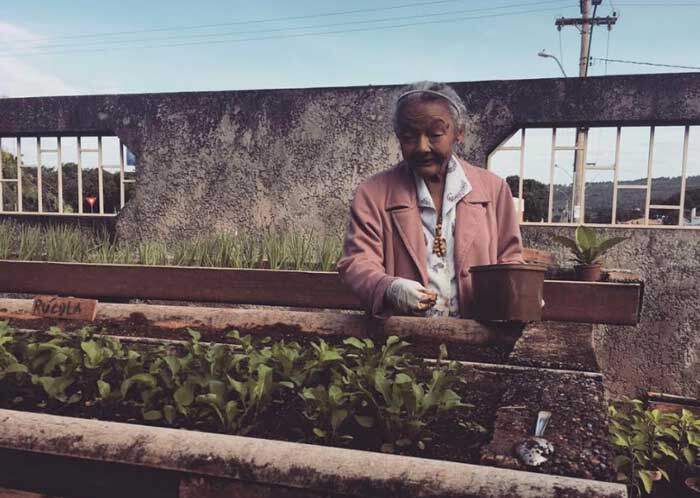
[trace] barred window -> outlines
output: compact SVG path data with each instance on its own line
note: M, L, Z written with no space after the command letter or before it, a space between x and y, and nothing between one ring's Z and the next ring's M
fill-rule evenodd
M47 214L115 216L132 195L136 176L136 158L116 136L23 136L19 137L0 137L0 213Z
M488 169L507 179L522 223L663 226L700 227L700 126L652 126L648 127L600 127L578 130L574 128L534 128L520 129L495 149L488 157Z

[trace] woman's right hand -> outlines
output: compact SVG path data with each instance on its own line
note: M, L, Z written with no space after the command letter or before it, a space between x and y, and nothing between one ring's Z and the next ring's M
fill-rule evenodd
M385 296L387 301L397 310L404 313L419 313L424 311L431 307L435 304L437 297L436 293L426 288L418 282L403 278L397 278L387 288Z

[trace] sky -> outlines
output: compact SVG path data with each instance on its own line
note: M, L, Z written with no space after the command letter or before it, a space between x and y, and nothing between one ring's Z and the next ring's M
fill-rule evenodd
M580 38L576 27L555 28L555 18L580 16L579 0L357 0L351 1L289 0L200 0L196 2L171 0L122 0L118 2L24 0L5 3L0 11L0 97L321 87L411 83L418 80L467 81L560 77L561 73L556 61L536 55L542 49L560 59L568 76L577 76ZM609 31L604 27L594 28L591 56L601 58L700 67L700 0L603 0L597 15L618 14L618 23ZM645 177L649 128L623 130L621 165L621 180ZM552 134L547 130L529 130L526 151L526 175L548 183ZM683 132L681 127L656 136L654 176L678 176ZM590 76L685 71L689 69L595 61L588 71ZM591 131L587 160L602 165L613 162L615 129ZM498 153L491 167L502 176L518 173L518 153ZM688 175L700 174L700 127L691 128ZM555 183L569 183L572 172L557 166ZM593 172L589 181L612 181L612 173ZM570 169L574 159L562 151L555 160ZM573 140L573 130L561 130L558 144L567 137Z
M320 87L404 83L421 80L454 81L556 77L561 74L555 61L536 56L542 48L561 59L567 74L576 76L580 37L576 28L566 26L560 33L553 23L558 16L578 17L579 0L361 0L338 2L314 0L200 1L123 0L117 2L25 0L21 2L4 2L0 17L0 95L17 96ZM609 34L605 27L595 29L591 56L669 64L700 66L700 29L700 0L604 0L597 14L604 15L617 11L620 19ZM680 69L626 64L596 62L590 69L591 75L684 71ZM309 35L323 31L334 33Z

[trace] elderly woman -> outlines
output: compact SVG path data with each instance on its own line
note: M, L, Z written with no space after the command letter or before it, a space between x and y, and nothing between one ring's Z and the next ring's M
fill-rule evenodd
M411 86L399 95L394 108L394 129L400 143L403 160L398 164L369 178L358 187L352 202L343 255L338 265L341 278L354 292L372 315L382 317L401 314L468 318L471 314L472 292L469 268L477 265L522 262L521 236L510 189L503 179L456 156L454 151L464 138L466 108L457 93L447 85L425 82Z

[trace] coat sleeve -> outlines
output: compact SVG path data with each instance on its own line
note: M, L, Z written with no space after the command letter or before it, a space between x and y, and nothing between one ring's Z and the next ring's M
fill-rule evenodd
M505 180L501 179L501 184L497 195L496 204L497 234L498 238L497 248L497 263L524 263L521 235L517 216L517 212L514 205L513 198L510 188Z
M343 246L343 255L338 263L338 269L342 282L349 287L360 300L369 313L377 317L385 317L390 310L385 309L384 296L387 288L396 278L386 274L384 263L384 247L381 209L373 198L366 185L363 184L358 188L351 205L349 222Z

